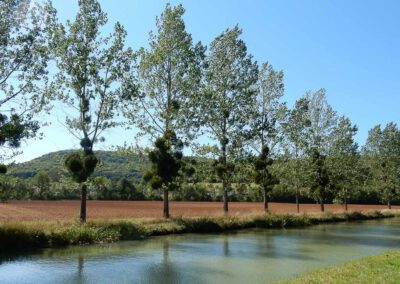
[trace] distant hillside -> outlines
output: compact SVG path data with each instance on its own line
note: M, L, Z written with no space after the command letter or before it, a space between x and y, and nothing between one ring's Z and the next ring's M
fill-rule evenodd
M134 155L124 155L111 151L96 151L96 155L100 160L100 164L95 171L94 176L104 176L110 179L115 180L122 178L136 179L137 180L141 179L142 173L147 166L148 162L146 161L139 161L138 157ZM64 161L68 154L75 150L64 150L46 154L30 161L13 165L9 170L8 174L22 178L27 178L35 176L40 171L44 171L53 178L57 178L69 175L64 166Z

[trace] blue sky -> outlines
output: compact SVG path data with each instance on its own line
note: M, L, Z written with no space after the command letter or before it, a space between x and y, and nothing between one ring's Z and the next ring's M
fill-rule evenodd
M290 105L308 90L315 91L320 88L326 88L329 102L339 114L347 115L360 128L356 139L360 144L364 144L369 129L378 124L385 124L391 121L399 122L398 111L400 104L400 9L400 1L394 0L375 1L367 0L284 0L280 1L254 0L250 1L242 0L190 0L186 1L168 1L173 5L182 3L186 10L185 17L188 32L192 34L194 41L201 41L207 45L222 31L237 24L243 29L243 38L248 46L248 50L259 63L268 61L277 69L282 69L285 74L285 99ZM155 0L100 0L103 10L107 12L109 20L108 29L112 28L116 21L122 22L128 32L128 45L135 49L147 45L149 31L155 29L155 17L163 11L167 1ZM46 138L40 141L29 141L23 145L22 149L24 153L16 158L17 161L24 161L52 151L77 147L79 142L69 135L57 121L57 114L51 114L52 125L43 129ZM108 141L96 149L106 149L113 145L122 145L125 141L131 144L134 134L127 131L121 136L121 129L108 131ZM54 0L53 3L58 10L60 19L73 19L77 9L77 1Z

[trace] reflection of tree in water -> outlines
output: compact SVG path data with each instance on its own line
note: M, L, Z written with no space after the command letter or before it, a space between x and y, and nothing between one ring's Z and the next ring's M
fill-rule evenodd
M230 255L229 246L229 237L226 235L224 235L223 242L223 253L225 257L228 257Z
M173 263L170 259L169 250L170 252L170 243L168 239L164 239L162 245L162 258L160 263L154 263L145 268L146 270L144 274L145 279L144 283L179 283L179 276L175 267Z
M73 277L71 282L74 283L87 283L86 280L86 278L84 274L84 255L79 253L78 258L77 273Z

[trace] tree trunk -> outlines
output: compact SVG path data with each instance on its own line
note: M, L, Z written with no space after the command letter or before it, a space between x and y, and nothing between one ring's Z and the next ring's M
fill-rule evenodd
M320 204L321 212L324 212L325 208L324 206L324 202L322 198L321 197Z
M268 205L268 193L266 189L264 189L264 210L265 212L269 212Z
M348 207L347 198L344 199L345 211L348 211Z
M228 191L227 186L225 181L223 181L223 202L224 202L223 206L224 214L227 214L228 212Z
M297 191L296 192L296 197L295 195L296 199L296 203L297 213L300 213L299 196L299 195Z
M80 217L80 221L83 223L87 222L86 221L87 202L87 185L84 183L82 183L81 186L81 204Z
M388 209L391 209L391 201L389 199L387 206L388 204Z
M168 218L170 217L169 212L169 204L168 193L169 195L168 189L164 189L163 194L163 216L164 218Z
M221 146L222 146L222 159L225 170L222 180L223 186L223 202L224 202L223 206L224 214L227 214L228 212L228 188L226 176L227 174L226 164L227 165L226 146L226 138L224 135L224 140ZM226 120L224 120L224 133L225 131Z

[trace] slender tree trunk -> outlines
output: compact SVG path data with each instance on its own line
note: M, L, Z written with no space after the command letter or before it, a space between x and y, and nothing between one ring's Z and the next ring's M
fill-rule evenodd
M82 183L81 186L81 204L80 217L80 221L83 223L87 222L86 221L87 203L87 187L86 183Z
M324 202L323 198L320 199L320 204L321 212L324 212L325 211Z
M169 212L169 201L168 196L169 194L168 189L164 189L163 192L163 216L164 218L168 218L170 217Z
M348 211L348 206L347 199L345 196L344 203L345 207L345 211Z
M297 213L300 213L300 209L299 198L299 194L297 190L296 191L296 197L295 195L296 201L296 205Z
M389 200L387 204L388 205L388 209L391 209L391 201Z
M227 214L228 212L228 192L227 185L225 180L223 180L223 208L224 214Z
M223 189L223 208L224 214L227 214L228 212L228 186L226 178L227 173L225 172L223 175L222 181ZM227 159L226 154L226 141L223 141L222 146L222 156L223 164L226 172ZM225 130L225 126L226 122L224 122L224 128ZM225 137L224 135L224 139L226 139Z
M264 210L265 212L269 212L268 203L268 193L266 189L264 189Z

